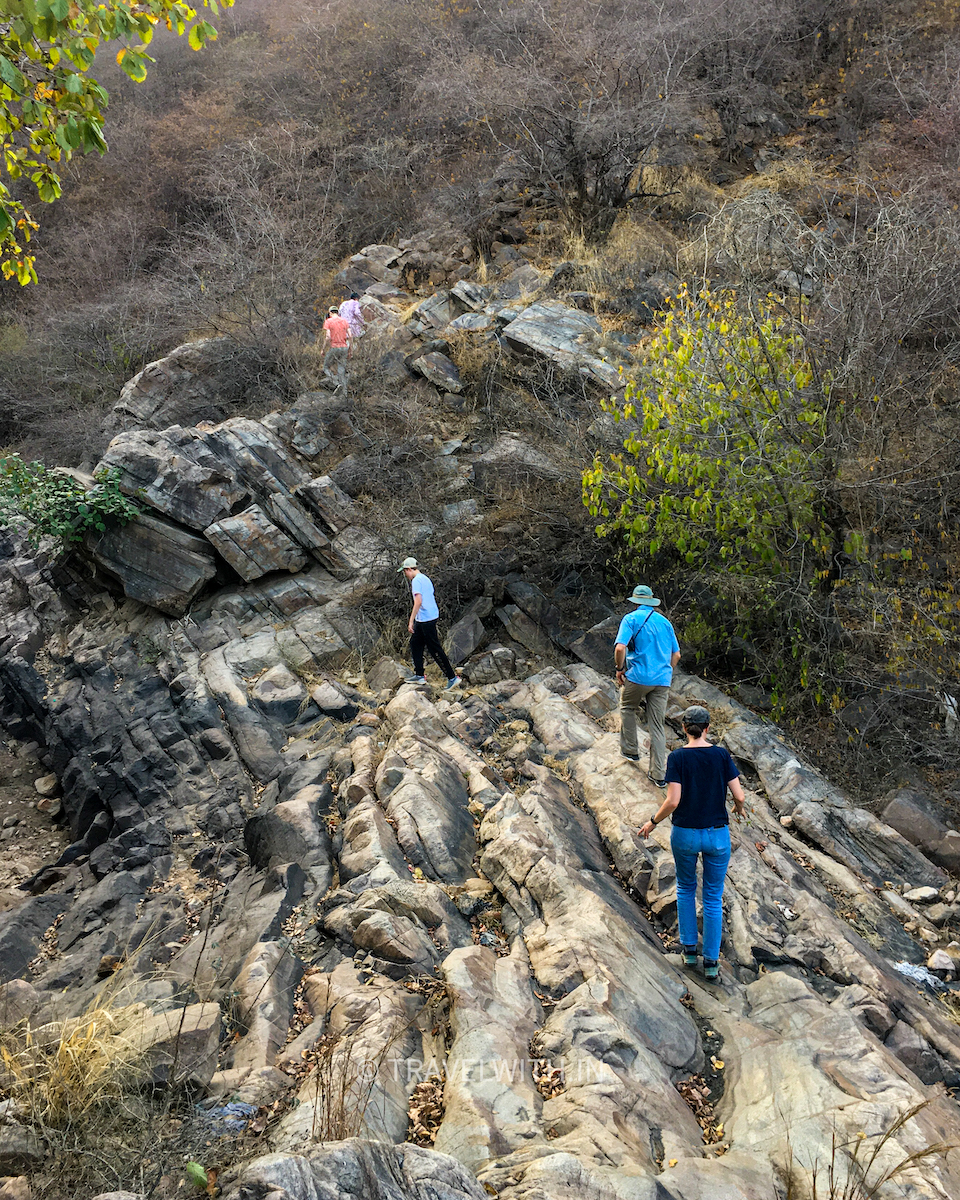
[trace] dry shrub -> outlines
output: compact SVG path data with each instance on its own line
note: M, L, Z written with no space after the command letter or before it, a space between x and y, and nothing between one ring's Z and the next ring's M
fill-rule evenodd
M500 365L503 355L502 348L497 340L487 333L480 333L463 330L458 331L447 339L451 347L450 356L457 366L464 385L482 388L485 383L490 381L494 373Z
M69 1122L88 1120L93 1110L103 1110L121 1103L125 1096L140 1089L147 1077L142 1052L132 1034L146 1011L140 1004L114 1008L98 1006L73 1019L32 1030L27 1027L5 1035L0 1047L4 1070L3 1085L25 1118L34 1126L61 1130Z
M730 190L734 197L744 198L757 191L764 191L795 201L815 188L818 192L829 179L829 172L820 164L815 164L806 156L788 157L770 162L763 171L746 175Z
M678 266L684 276L706 280L729 279L735 282L747 282L762 286L769 284L780 271L793 270L801 275L807 266L820 268L825 248L825 236L809 228L790 204L768 187L748 190L747 194L725 204L704 227L700 236L682 247L678 255Z
M653 165L644 169L645 185L650 193L660 197L655 208L657 214L670 219L683 221L712 215L724 201L724 191L705 176L703 164L678 167Z

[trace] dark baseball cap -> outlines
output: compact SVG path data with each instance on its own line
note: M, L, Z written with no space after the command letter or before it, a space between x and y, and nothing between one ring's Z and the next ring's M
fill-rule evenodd
M685 710L682 715L682 722L686 725L696 725L704 727L710 723L710 715L708 709L701 705L692 705Z

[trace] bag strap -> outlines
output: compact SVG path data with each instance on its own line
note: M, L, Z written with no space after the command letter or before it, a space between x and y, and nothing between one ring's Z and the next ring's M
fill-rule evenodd
M651 607L644 621L638 629L634 631L627 645L627 652L629 653L634 647L635 640L638 634L642 631L646 624L655 612L655 609Z

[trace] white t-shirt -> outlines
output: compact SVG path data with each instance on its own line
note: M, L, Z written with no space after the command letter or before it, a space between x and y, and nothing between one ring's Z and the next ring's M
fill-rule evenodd
M422 597L421 606L417 613L415 620L421 622L436 620L439 616L439 609L435 597L434 587L430 579L423 572L419 572L411 579L411 592L415 596L419 593Z

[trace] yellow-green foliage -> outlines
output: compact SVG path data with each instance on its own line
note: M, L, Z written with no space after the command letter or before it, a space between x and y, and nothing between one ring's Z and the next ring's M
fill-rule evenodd
M829 378L819 377L806 355L802 338L789 320L764 304L741 306L735 294L703 291L693 296L683 289L647 348L639 378L629 384L622 405L612 400L605 406L618 419L636 423L620 452L605 462L598 455L584 476L584 502L599 521L598 534L622 533L630 547L647 557L669 549L691 564L732 567L742 574L777 574L789 569L800 548L822 561L832 546L824 505L824 484L835 471L829 441L841 406L832 398Z

